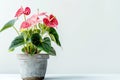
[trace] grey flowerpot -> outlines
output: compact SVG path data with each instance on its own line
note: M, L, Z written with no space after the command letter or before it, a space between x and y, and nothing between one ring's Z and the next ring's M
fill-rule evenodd
M30 54L20 54L19 53L18 58L20 62L19 61L20 65L20 73L23 80L43 80L45 76L47 65L47 60L49 57L49 55L45 54L36 54L31 56Z

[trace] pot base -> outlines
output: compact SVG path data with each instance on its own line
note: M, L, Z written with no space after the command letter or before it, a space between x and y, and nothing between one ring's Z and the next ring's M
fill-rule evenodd
M26 77L28 78L23 78L23 80L44 80L44 77Z

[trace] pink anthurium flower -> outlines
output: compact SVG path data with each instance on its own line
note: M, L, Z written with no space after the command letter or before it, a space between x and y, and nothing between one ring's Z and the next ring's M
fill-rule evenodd
M15 17L18 17L22 15L24 11L23 7L19 8L15 15Z
M20 29L30 28L28 27L33 26L40 22L40 20L38 16L39 15L34 14L34 15L27 19L26 21L22 22Z
M30 26L29 22L25 21L23 22L22 23L20 29L25 29L30 27L31 25Z
M38 16L38 15L35 14L33 15L29 18L28 17L27 22L33 26L40 22L40 20Z
M58 23L57 19L51 14L51 15L43 19L44 24L49 27L57 27Z
M28 7L26 7L23 13L26 15L29 15L31 13L31 9Z

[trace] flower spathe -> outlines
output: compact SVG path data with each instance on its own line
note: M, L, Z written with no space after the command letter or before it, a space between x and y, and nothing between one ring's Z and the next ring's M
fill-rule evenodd
M33 15L29 18L27 20L32 26L37 25L35 24L40 23L40 17L39 19L38 15L35 14Z
M22 15L24 11L23 7L22 7L18 9L15 15L15 17L18 17Z
M30 28L28 27L32 26L28 23L30 22L25 21L23 22L22 23L20 29Z
M28 7L26 7L23 13L26 15L29 15L31 13L31 9Z
M51 15L43 19L43 21L46 26L53 27L57 27L58 26L58 22L56 18L55 19L55 15L54 17L51 13Z

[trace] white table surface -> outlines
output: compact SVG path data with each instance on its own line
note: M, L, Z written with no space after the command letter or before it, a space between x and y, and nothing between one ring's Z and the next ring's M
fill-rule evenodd
M45 80L120 80L120 74L47 74ZM22 80L19 74L0 74L0 80Z

